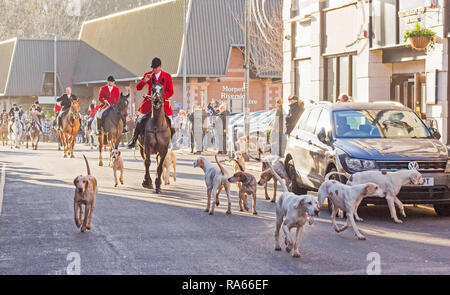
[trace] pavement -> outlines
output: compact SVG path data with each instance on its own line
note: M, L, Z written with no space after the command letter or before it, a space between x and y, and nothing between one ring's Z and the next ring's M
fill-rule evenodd
M0 179L0 274L66 274L74 253L80 257L80 274L167 274L190 275L213 274L295 275L308 274L366 274L374 253L380 257L381 274L450 274L450 218L438 217L431 208L406 206L408 217L402 225L391 223L387 206L359 208L360 215L366 222L357 224L367 237L366 241L357 241L351 229L339 234L333 231L328 211L324 208L314 224L306 227L300 246L301 258L292 258L286 251L274 252L275 205L264 199L263 190L259 188L257 202L258 216L238 211L236 187L232 185L232 215L226 215L225 196L221 196L221 203L213 217L202 211L206 206L206 194L203 171L192 167L196 156L177 152L177 181L165 187L160 195L141 187L145 169L136 152L122 149L125 165L125 185L115 189L112 168L97 166L98 154L84 145L76 144L75 159L65 159L55 144L41 144L38 151L0 147L0 170L5 166ZM87 172L81 153L86 155L100 187L91 231L82 233L76 228L73 219L74 177ZM155 160L151 169L153 177Z

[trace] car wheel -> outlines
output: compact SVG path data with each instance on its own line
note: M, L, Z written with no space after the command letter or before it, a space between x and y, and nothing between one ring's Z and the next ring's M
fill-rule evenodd
M297 179L297 173L292 158L288 157L285 164L286 171L288 175L291 180L290 190L295 194L298 195L303 195L307 194L307 189L303 188L302 186L298 184Z
M450 204L446 203L448 204L434 204L434 208L436 213L440 216L450 216Z

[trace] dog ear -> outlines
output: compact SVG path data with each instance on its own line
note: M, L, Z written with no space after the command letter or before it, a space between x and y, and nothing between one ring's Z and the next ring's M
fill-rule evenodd
M118 151L118 155L121 156L121 151Z
M76 187L76 183L78 179L78 175L73 181L73 183Z
M85 191L89 190L88 189L89 184L89 180L86 176L84 179L85 182L86 180L85 187Z
M367 195L374 192L375 191L373 185L371 184L367 184L364 188L362 192L363 195Z
M294 207L295 209L299 209L299 208L304 206L305 200L303 197L302 199L300 199L296 205Z

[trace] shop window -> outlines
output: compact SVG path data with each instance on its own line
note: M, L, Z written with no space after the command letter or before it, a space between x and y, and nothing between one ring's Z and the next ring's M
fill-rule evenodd
M46 96L55 96L59 94L57 93L62 93L62 89L58 76L56 81L57 85L57 90L56 88L57 94L54 94L54 73L52 72L46 72L44 75L43 83L42 87L42 91L41 95Z
M348 56L333 57L327 58L326 67L327 67L326 74L326 85L325 83L327 97L325 99L332 102L336 102L340 94L345 93L351 96L357 95L357 81L356 77L357 61L356 57L353 55L346 55Z

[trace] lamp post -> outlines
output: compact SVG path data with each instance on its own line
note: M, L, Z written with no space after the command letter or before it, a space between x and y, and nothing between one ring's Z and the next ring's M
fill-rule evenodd
M186 110L188 108L187 101L187 80L186 76L187 70L186 68L187 64L187 55L186 57L187 49L187 0L184 0L183 21L184 30L183 41L183 93L183 108Z
M54 95L55 101L56 103L57 95L57 34L52 33L48 33L46 34L50 35L54 37Z
M248 157L249 142L250 138L249 113L249 104L248 106L250 91L249 92L250 72L250 34L249 34L251 18L251 0L246 0L245 19L245 24L246 22L245 29L245 72L244 85L245 95L243 103L244 125L244 134L246 138L245 152Z

